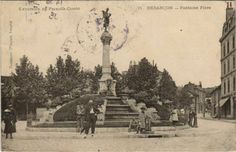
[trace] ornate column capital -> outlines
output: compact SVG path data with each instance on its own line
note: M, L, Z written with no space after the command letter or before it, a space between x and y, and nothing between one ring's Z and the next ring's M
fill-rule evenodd
M109 32L105 31L104 31L100 39L101 39L101 40L104 46L105 45L110 45L111 39L112 41L112 36Z

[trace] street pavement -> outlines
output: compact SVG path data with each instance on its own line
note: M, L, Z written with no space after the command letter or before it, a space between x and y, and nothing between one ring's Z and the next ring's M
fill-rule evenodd
M199 119L198 122L199 127L181 130L169 131L171 133L177 134L177 137L172 136L163 138L139 138L136 136L130 136L130 133L125 132L103 133L105 132L97 133L94 137L88 136L87 140L82 138L84 137L74 132L33 132L25 130L25 122L17 122L17 133L14 134L14 139L5 139L5 137L2 133L2 151L28 151L32 152L36 151L55 152L53 151L68 152L77 152L79 151L84 152L88 151L95 152L109 152L114 151L118 152L135 151L148 151L152 152L159 151L236 151L236 123Z

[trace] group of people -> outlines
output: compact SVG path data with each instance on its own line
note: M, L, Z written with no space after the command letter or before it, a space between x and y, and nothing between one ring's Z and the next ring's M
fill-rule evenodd
M190 109L188 113L187 110L183 109L182 108L179 113L179 110L175 107L171 110L170 117L170 121L172 122L173 126L177 126L176 125L180 120L179 116L181 115L183 117L182 120L183 118L182 122L185 124L187 124L187 122L189 126L192 127L197 127L197 115L195 111L191 109Z
M84 106L83 105L79 105L79 108L77 108L77 124L78 130L80 133L81 135L84 131L85 132L84 137L86 139L90 129L91 129L91 136L93 137L95 132L95 128L97 119L97 116L100 112L96 105L94 104L93 100L89 100L88 104Z
M91 129L91 135L94 136L96 123L97 119L97 114L100 112L96 105L93 102L93 100L89 100L88 104L84 106L82 105L80 105L79 111L77 108L77 116L78 114L77 121L78 127L81 134L84 132L85 132L84 138L86 138L88 134L90 129ZM13 138L12 134L16 132L16 124L17 120L16 116L16 112L13 107L12 105L9 105L7 109L5 109L3 115L3 119L2 119L5 125L4 130L5 135L6 133L6 140L8 137L9 134L11 139Z
M97 118L97 116L100 112L100 111L94 103L93 100L89 100L88 104L84 105L80 104L77 108L77 123L78 129L77 131L81 134L85 132L84 137L86 139L90 129L91 129L91 134L92 138L94 136ZM17 121L16 116L16 112L13 107L12 105L9 105L7 109L4 110L3 119L3 120L5 124L4 132L6 136L7 139L9 134L11 139L13 138L12 133L16 132L16 123ZM131 128L132 129L135 129L137 133L141 133L145 131L150 131L151 129L151 123L150 118L146 115L145 111L145 107L142 107L138 119L132 119L129 126L129 132ZM197 116L196 114L191 108L188 114L188 122L189 126L193 127L197 127ZM170 116L170 120L175 127L177 123L178 123L179 119L178 115L179 113L178 109L175 106L171 111ZM184 115L186 115L185 111L184 111L180 113L184 113Z
M10 138L13 139L12 133L15 133L16 131L16 124L17 120L16 116L16 112L13 107L13 105L9 105L7 109L4 110L3 116L3 120L5 125L4 130L5 135L6 133L6 140L8 137L9 134L10 136Z
M97 119L97 116L100 112L96 105L94 104L93 100L89 100L88 104L84 106L85 105L78 105L77 110L77 116L78 114L77 121L77 131L81 134L85 132L84 137L86 139L90 129L91 129L91 136L93 137L95 132L95 128ZM150 118L146 115L145 111L146 109L145 107L141 107L141 111L138 117L138 119L132 119L130 123L130 128L128 129L135 128L135 129L137 132L138 133L142 133L145 131L151 131L151 122Z
M176 106L174 107L171 108L171 109L169 121L173 123L172 124L174 127L180 122L185 124L183 125L187 124L191 127L197 127L197 116L194 110L190 109L189 112L187 110L183 109L179 110ZM130 122L128 131L130 132L132 131L136 131L136 133L142 133L145 131L151 131L151 119L147 116L145 112L145 108L143 107L142 107L138 118L133 118Z
M145 111L147 109L144 107L139 108L141 109L141 111L138 117L139 118L133 118L130 122L128 131L131 132L133 130L137 132L135 133L144 133L146 131L151 131L151 118L147 115Z

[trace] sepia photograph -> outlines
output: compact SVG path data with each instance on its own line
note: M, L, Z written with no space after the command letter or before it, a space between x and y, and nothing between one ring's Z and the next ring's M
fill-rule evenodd
M236 151L236 15L236 4L235 0L227 1L207 1L175 0L171 1L139 0L24 0L8 1L4 0L0 2L0 46L1 64L0 68L1 80L1 151L10 152L115 152L196 151L198 152L213 151Z

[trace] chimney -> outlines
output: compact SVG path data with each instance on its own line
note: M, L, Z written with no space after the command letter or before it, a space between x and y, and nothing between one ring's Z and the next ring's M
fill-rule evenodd
M231 2L227 2L226 15L226 20L227 20L234 14L234 10L232 6L232 2L230 1Z

